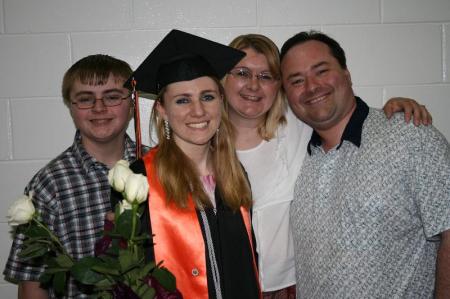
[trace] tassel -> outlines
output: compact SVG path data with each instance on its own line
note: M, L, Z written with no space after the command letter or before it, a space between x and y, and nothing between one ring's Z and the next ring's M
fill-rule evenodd
M132 101L134 105L134 124L135 132L136 154L136 159L140 159L142 156L142 149L141 134L140 119L139 100L138 93L136 89L136 81L133 76L131 81L132 91Z

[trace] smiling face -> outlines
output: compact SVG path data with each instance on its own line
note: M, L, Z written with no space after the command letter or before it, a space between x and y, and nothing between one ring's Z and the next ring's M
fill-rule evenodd
M130 98L122 101L120 105L109 107L105 106L102 100L97 100L94 107L87 109L79 109L76 105L70 104L70 112L76 127L79 129L82 138L82 142L85 146L94 145L102 145L115 143L120 139L124 138L125 132L132 114L132 107ZM102 85L92 85L80 83L80 80L75 80L70 91L70 97L71 101L82 98L87 95L99 99L112 92L117 92L123 94L127 94L128 90L122 86L126 79L115 77L111 74L106 83Z
M317 130L324 130L329 129L337 124L347 115L351 112L354 107L355 103L350 74L347 69L342 68L326 44L318 41L313 40L291 47L283 58L281 65L282 72L283 84L289 103L294 113L302 120Z
M267 113L272 106L277 95L280 85L279 80L263 83L255 77L259 74L271 74L269 65L265 56L250 48L247 48L242 50L247 54L235 67L235 69L244 68L249 70L254 75L250 79L246 81L232 75L227 75L224 85L227 101L229 105L229 114L231 122L238 120L255 120L259 122L263 121Z
M190 151L194 148L203 148L209 145L211 139L215 134L220 125L222 106L222 96L216 82L211 77L201 77L193 80L177 82L167 85L163 97L163 103L157 102L157 109L159 114L163 119L168 121L171 129L173 138L176 143L185 153Z

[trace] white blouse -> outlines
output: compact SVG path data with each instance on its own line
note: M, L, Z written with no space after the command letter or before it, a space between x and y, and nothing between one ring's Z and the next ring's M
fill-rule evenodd
M312 132L311 128L296 118L289 108L286 115L287 125L279 128L276 137L268 141L264 141L254 148L249 150L237 151L238 157L245 168L249 177L254 201L253 212L253 225L259 258L259 265L260 277L263 291L272 291L281 289L295 284L295 270L293 244L289 222L289 210L292 199L296 179L300 172L301 167Z

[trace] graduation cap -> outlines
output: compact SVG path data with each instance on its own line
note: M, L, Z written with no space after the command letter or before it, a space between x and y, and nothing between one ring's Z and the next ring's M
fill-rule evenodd
M245 56L244 52L201 37L177 30L171 30L148 56L135 71L124 85L130 89L132 80L135 80L135 89L145 93L158 94L161 89L171 83L192 80L204 76L213 76L220 79L240 61Z
M145 93L157 95L161 89L171 83L192 80L204 76L212 76L220 79L229 71L245 56L245 52L178 30L171 30L164 38L140 65L125 83L125 87L133 90L132 96L135 108L134 117L136 139L136 156L138 159L142 156L139 108L138 91Z

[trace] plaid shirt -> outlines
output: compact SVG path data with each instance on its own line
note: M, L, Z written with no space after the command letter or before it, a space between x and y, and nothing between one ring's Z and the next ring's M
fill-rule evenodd
M37 211L41 214L42 218L56 235L72 257L77 260L86 256L93 256L95 243L100 235L103 228L105 213L111 209L110 202L110 187L107 177L108 170L107 166L97 161L87 153L81 143L81 136L77 131L73 145L49 163L37 173L26 187L25 192L34 191L33 201ZM18 256L23 239L23 235L17 235L14 239L4 273L6 279L12 281L38 281L40 274L44 271L44 266L34 266L21 261ZM124 159L132 162L135 158L135 143L126 135ZM69 280L66 298L85 298L88 297L80 292L72 279ZM49 289L50 298L55 298L53 291Z

